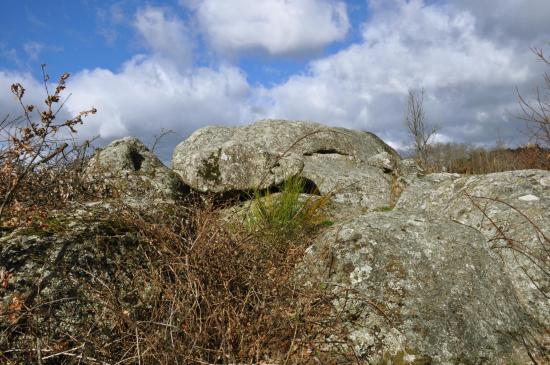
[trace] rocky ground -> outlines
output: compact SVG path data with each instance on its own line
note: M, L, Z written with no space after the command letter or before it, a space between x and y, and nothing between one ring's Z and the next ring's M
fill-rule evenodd
M325 213L327 224L317 231L301 260L297 261L295 276L303 279L304 287L321 284L325 290L346 295L332 297L332 308L340 312L345 320L342 340L352 345L356 363L413 364L481 364L544 363L549 360L550 296L550 172L538 170L513 171L483 175L424 174L412 160L404 160L386 144L371 133L328 127L313 123L266 120L244 127L206 127L197 131L175 148L171 170L163 164L136 138L123 138L98 151L89 163L86 175L125 193L117 202L106 200L77 206L67 211L52 213L46 225L2 231L0 239L0 298L0 353L7 359L17 358L15 353L44 334L78 344L78 338L89 328L101 344L118 341L111 325L117 321L102 304L94 285L104 285L115 296L122 311L146 313L156 292L134 272L144 269L143 260L152 248L139 240L139 228L113 224L112 215L131 206L152 216L184 202L189 193L200 199L230 200L241 206L258 191L280 191L283 183L296 175L305 179L304 196L331 197ZM22 315L28 308L35 308L32 321ZM24 323L32 322L32 332ZM89 354L89 362L98 360Z

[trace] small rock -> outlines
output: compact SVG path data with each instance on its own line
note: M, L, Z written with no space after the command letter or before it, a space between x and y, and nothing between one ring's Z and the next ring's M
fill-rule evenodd
M530 194L526 195L525 195L518 198L519 200L529 202L535 201L539 201L540 200L537 196Z

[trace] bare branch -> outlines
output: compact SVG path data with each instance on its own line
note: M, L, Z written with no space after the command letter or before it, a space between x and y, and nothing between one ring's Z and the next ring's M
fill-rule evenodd
M545 72L544 79L544 84L543 88L537 87L536 92L536 97L532 100L528 100L516 89L519 104L523 115L518 118L524 121L533 143L540 144L544 147L550 146L550 76ZM544 53L543 48L532 48L531 50L537 57L543 63L550 66L550 59Z

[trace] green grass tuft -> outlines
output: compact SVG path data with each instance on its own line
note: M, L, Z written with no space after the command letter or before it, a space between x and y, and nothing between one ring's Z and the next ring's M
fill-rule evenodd
M328 226L330 221L326 220L324 216L324 208L330 200L330 196L307 196L302 195L305 185L305 181L299 176L289 178L282 184L281 191L277 193L267 192L263 193L259 192L255 192L255 198L250 208L246 218L247 225L250 230L257 231L271 232L287 236L297 233L297 231L306 231L319 225Z

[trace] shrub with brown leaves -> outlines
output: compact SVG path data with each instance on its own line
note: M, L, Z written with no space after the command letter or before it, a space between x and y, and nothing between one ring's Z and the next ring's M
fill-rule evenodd
M61 95L65 88L66 81L70 75L65 72L59 79L52 94L47 85L50 79L45 69L45 65L42 65L44 87L46 94L45 107L42 111L37 105L24 104L25 88L19 83L12 84L11 89L22 109L23 115L13 119L6 116L0 123L0 222L6 218L7 224L18 225L32 214L23 214L23 212L35 212L43 209L46 203L58 204L75 195L82 184L78 179L78 169L81 165L86 152L83 146L78 146L69 139L60 136L67 133L72 134L77 132L75 128L83 122L83 118L97 112L95 108L81 112L71 119L57 121L57 117L67 99L62 100Z

